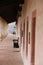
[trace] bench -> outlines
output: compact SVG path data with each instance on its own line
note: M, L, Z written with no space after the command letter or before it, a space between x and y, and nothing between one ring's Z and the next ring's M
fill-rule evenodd
M13 47L15 48L19 48L19 43L18 45L19 41L18 39L14 39L13 42Z

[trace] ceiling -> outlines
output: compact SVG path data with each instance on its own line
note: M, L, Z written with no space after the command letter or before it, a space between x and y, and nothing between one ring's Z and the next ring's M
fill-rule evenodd
M12 22L17 21L18 17L18 11L19 13L22 9L22 6L19 6L20 4L24 4L24 0L0 0L0 16L5 19L8 23Z

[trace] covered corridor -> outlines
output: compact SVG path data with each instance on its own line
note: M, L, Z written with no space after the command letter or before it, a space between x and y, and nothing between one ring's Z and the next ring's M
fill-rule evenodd
M0 0L0 65L43 65L43 0L5 0L7 1L3 0ZM8 25L10 24L11 25L10 29L8 29ZM17 41L18 42L14 43L15 39ZM18 47L20 48L15 48L15 46Z

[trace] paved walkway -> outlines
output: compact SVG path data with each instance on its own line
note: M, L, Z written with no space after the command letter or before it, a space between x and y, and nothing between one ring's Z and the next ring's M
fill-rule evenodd
M13 46L13 41L12 41L14 37L12 37L14 36L10 34L2 41L0 41L0 65L23 65L22 58L21 57L20 50L18 49L14 49Z

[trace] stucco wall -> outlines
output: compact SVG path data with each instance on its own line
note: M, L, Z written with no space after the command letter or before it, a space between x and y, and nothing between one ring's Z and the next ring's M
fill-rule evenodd
M27 7L27 12L26 17L27 15L31 18L29 19L30 21L28 22L31 22L32 18L32 10L33 12L36 8L37 11L36 20L36 34L35 47L35 65L43 65L43 57L42 59L43 53L43 0L31 0L33 1L30 0L30 1ZM31 23L30 25L30 32L31 30ZM29 5L30 3L30 7L28 7Z
M36 32L35 37L36 35L35 40L35 65L43 65L43 0L25 0L25 3L22 10L22 17L21 15L22 23L23 24L25 18L25 23L28 15L29 19L29 29L28 27L29 31L31 33L31 25L32 23L31 24L32 20L32 13L35 9L37 13L36 18L36 30L35 34ZM30 65L30 59L31 61L30 57L31 58L30 54L31 56L31 40L30 40L30 44L28 44L28 58L26 60L26 50L25 52L26 48L25 49L23 53L23 49L24 48L20 48L22 49L22 51L21 51L24 64L25 65ZM30 39L31 38L31 34L30 33ZM19 25L18 29L20 27ZM26 44L26 43L25 42L25 44ZM22 47L23 47L23 46L22 45Z

